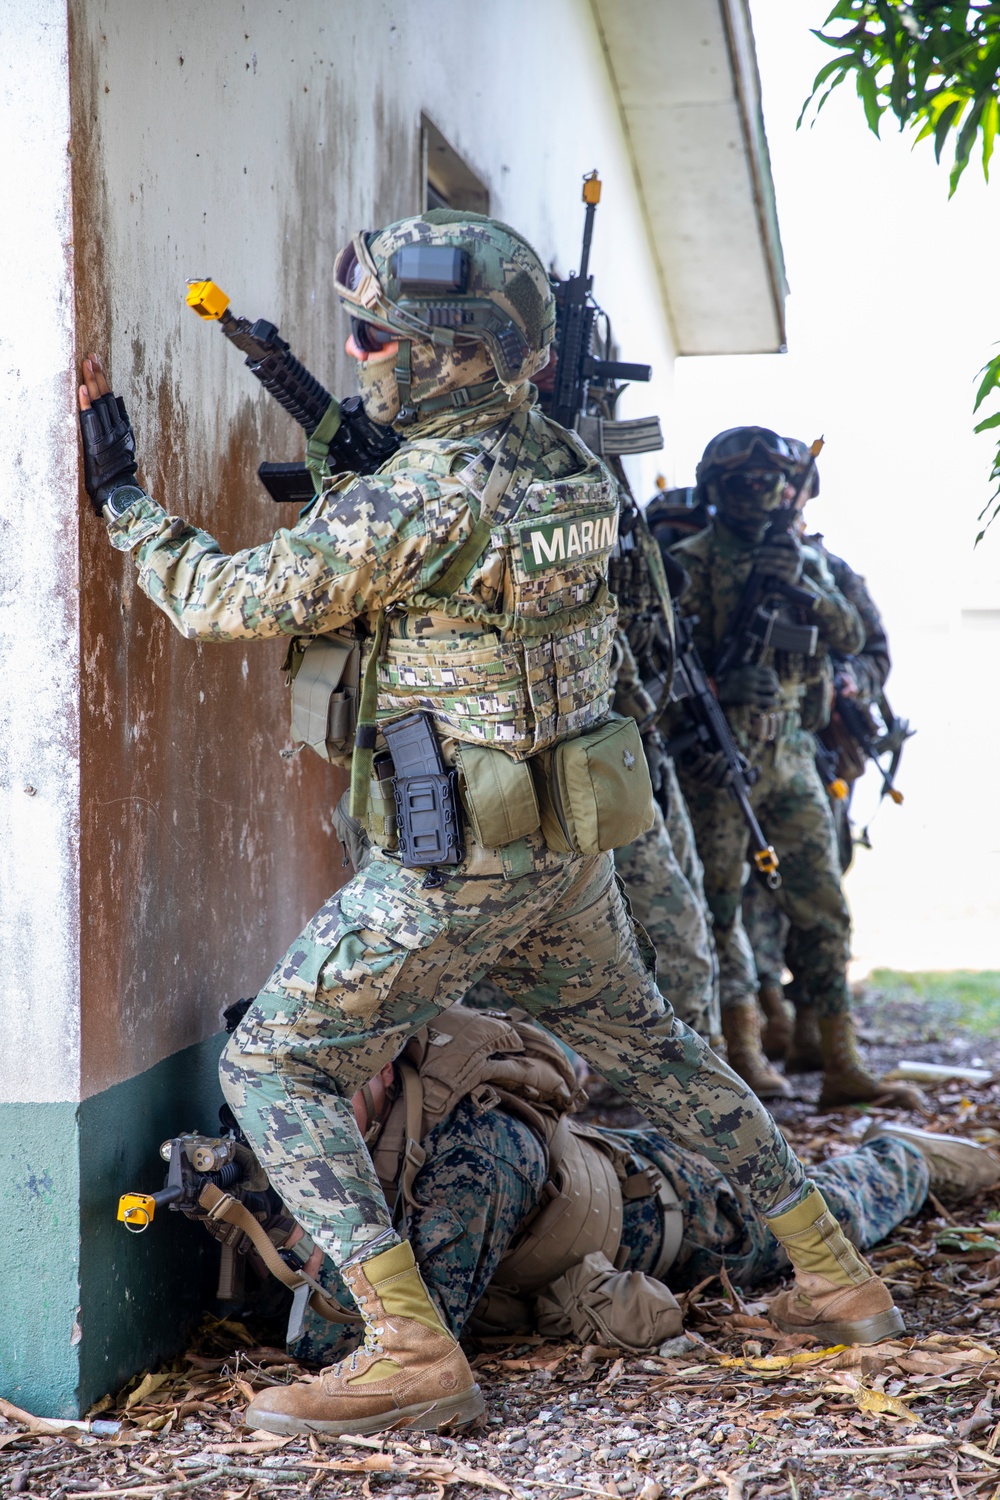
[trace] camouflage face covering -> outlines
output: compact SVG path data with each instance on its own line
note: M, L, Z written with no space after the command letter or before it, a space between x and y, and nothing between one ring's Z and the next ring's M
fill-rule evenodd
M760 540L766 530L771 513L781 505L785 483L785 473L771 469L746 469L724 476L712 484L719 513L728 526L739 535L754 541Z
M450 349L438 346L427 341L413 341L410 346L411 380L410 397L418 404L458 388L491 381L495 374L492 362L484 347L471 344ZM369 358L358 363L357 382L366 413L374 422L389 425L399 416L401 403L394 356Z

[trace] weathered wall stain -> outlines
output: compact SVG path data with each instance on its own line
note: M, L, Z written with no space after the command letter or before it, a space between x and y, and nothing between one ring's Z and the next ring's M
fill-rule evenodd
M261 986L274 960L345 873L329 817L343 782L318 760L279 757L287 739L288 704L280 669L286 641L206 646L185 641L135 587L133 564L105 546L101 525L85 507L81 519L81 635L85 667L81 688L82 1094L89 1095L218 1030L221 1007ZM80 352L119 350L114 376L136 422L141 480L168 508L210 529L226 547L254 544L285 522L256 480L256 465L266 453L293 453L299 440L230 350L234 381L244 381L236 419L218 427L216 443L204 442L204 415L195 411L175 335L155 343L141 326L120 327L135 311L120 295L109 249L112 213L104 185L114 174L116 142L103 128L104 44L77 15L73 30L77 314ZM220 339L216 329L198 329L204 341Z

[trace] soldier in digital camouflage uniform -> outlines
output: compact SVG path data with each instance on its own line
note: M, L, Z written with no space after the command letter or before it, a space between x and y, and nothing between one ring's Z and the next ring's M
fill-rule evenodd
M747 1193L790 1249L798 1280L783 1315L789 1327L837 1331L863 1343L902 1325L886 1288L849 1246L769 1116L743 1083L671 1014L642 958L607 854L576 854L551 755L578 767L605 744L615 610L604 577L616 531L618 496L608 471L576 439L535 410L529 376L544 363L555 323L550 287L538 256L514 230L487 218L441 210L353 239L336 263L335 288L350 314L365 411L399 430L405 442L376 475L336 477L296 522L263 545L226 555L210 535L169 514L135 484L134 437L99 364L86 360L80 398L86 486L114 547L133 556L140 586L185 637L220 642L292 636L315 689L348 632L360 636L364 660L352 773L352 809L379 848L365 869L327 901L278 964L222 1056L224 1093L288 1209L339 1267L365 1320L365 1343L318 1381L260 1392L246 1415L251 1425L279 1432L371 1432L406 1423L433 1428L469 1422L483 1403L463 1354L443 1325L391 1220L350 1107L350 1097L414 1032L496 968L527 1011L545 1022L689 1151L699 1149ZM466 853L458 865L411 869L398 858L395 825L379 802L377 726L417 710L430 716L442 754L478 792L464 795ZM621 805L602 813L592 779L573 792L595 848L631 841L649 804L642 757L621 753ZM477 840L488 807L491 835Z
M458 1085L451 1108L438 1103L433 1124L420 1135L418 1170L403 1190L404 1135L387 1151L383 1142L405 1109L403 1067L412 1081L414 1064L387 1064L351 1102L398 1222L403 1221L424 1281L446 1324L457 1338L470 1326L478 1334L531 1330L537 1313L549 1320L547 1331L585 1338L601 1336L641 1351L658 1324L630 1326L593 1317L593 1270L580 1264L600 1242L600 1233L576 1226L578 1242L571 1246L562 1230L568 1215L559 1211L539 1220L566 1185L552 1180L549 1145L553 1131L531 1123L514 1095L485 1108ZM589 1150L605 1150L623 1172L610 1178L619 1230L602 1259L604 1283L623 1305L623 1316L634 1315L636 1288L625 1298L620 1275L654 1277L675 1292L686 1291L724 1267L734 1283L745 1291L788 1270L788 1258L764 1220L704 1157L683 1151L653 1126L621 1131L587 1127L582 1139ZM1000 1165L987 1149L973 1142L913 1129L875 1125L863 1145L814 1168L814 1178L851 1243L861 1249L872 1247L923 1206L929 1189L954 1204L1000 1182ZM298 1359L319 1364L347 1356L353 1335L309 1308L289 1347ZM285 1243L335 1303L349 1313L354 1307L335 1264L294 1228ZM532 1266L538 1289L520 1296L510 1290L504 1264L528 1233L536 1241ZM449 1032L461 1042L466 1028L496 1028L500 1064L511 1041L507 1023L456 1007L448 1015ZM440 1049L421 1045L416 1056L433 1056L441 1076ZM553 1305L563 1313L565 1326L551 1327ZM520 1291L525 1264L515 1262L513 1276ZM556 1114L573 1106L565 1093Z
M864 1069L857 1052L847 981L851 921L842 889L834 829L827 798L816 771L813 739L801 728L801 701L815 670L807 653L761 646L746 663L730 667L717 682L718 695L739 746L758 775L750 798L766 835L780 858L781 885L775 898L790 922L786 957L793 976L791 993L815 1011L821 1033L824 1076L820 1102L822 1107L892 1097L907 1105L920 1102L914 1091L889 1084ZM695 619L694 640L707 672L713 675L745 582L752 570L811 595L808 623L818 629L818 653L856 654L864 644L863 626L857 612L837 588L824 559L789 530L766 540L769 523L798 464L786 441L765 428L730 429L710 441L698 469L698 481L717 514L699 534L677 543L672 552L693 580L679 607ZM731 1064L760 1092L787 1091L787 1085L768 1065L761 1051L756 970L739 914L749 836L735 801L727 793L721 757L697 750L682 759L679 772L695 830L720 962L723 1031Z
M822 1045L815 1008L804 1003L808 996L795 1000L793 1027L782 985L789 920L760 881L750 880L743 890L742 917L753 951L760 987L759 1000L766 1020L762 1043L767 1057L784 1060L786 1074L817 1070L823 1067ZM826 547L819 533L803 536L804 545L822 555L841 594L854 606L864 626L865 638L862 648L853 654L830 653L825 662L826 669L807 694L803 710L803 727L815 732L829 745L832 694L844 693L864 708L878 700L892 667L885 625L863 577ZM854 782L865 770L865 756L850 741L838 734L837 777L848 786L848 797L830 792L828 798L834 822L841 870L846 873L854 854L849 815L850 793ZM808 463L811 471L807 484L807 497L819 495L819 474L804 442L787 439L800 471Z

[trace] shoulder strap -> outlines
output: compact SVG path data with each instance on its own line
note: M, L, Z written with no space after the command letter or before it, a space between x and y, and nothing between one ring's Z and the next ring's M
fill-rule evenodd
M522 460L527 429L527 413L519 412L511 419L508 429L492 453L492 468L480 498L480 513L471 533L459 549L442 575L421 590L422 594L437 598L447 597L452 594L486 550L493 529L503 510L508 511L516 507L528 486L534 466ZM477 469L481 461L477 458L469 468Z
M320 1283L302 1273L293 1272L284 1262L259 1222L242 1203L209 1182L201 1191L198 1202L210 1218L234 1225L243 1231L251 1241L269 1271L285 1286L293 1291L304 1285L313 1287L308 1304L328 1322L350 1325L361 1323L360 1315L350 1315L330 1300Z

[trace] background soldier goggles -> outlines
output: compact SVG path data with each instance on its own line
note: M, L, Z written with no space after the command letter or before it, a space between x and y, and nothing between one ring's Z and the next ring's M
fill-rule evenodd
M787 472L793 471L796 465L795 457L786 441L776 434L760 430L749 435L746 429L737 429L712 445L710 453L706 454L706 466L712 469L761 468L780 469Z

